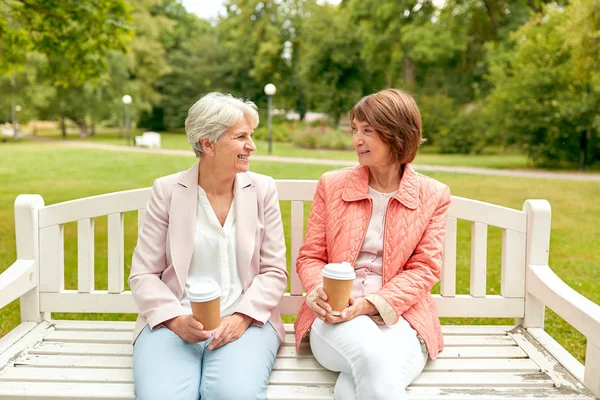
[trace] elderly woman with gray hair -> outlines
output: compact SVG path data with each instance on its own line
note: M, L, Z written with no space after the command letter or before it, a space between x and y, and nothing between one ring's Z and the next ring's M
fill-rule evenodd
M254 103L218 93L209 93L190 108L185 124L187 137L199 161L189 170L157 179L154 183L145 218L134 253L129 281L133 297L140 311L134 331L133 369L136 395L137 399L183 399L222 400L265 399L269 376L285 333L278 306L287 284L284 234L274 180L269 177L249 172L249 155L256 149L251 135L258 123L258 113ZM220 285L220 325L210 332L191 315L189 288L192 284L210 277Z

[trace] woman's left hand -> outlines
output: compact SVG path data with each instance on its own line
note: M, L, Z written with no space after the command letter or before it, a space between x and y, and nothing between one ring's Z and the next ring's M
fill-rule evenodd
M361 315L365 315L369 316L376 315L378 312L377 308L370 302L362 298L356 298L350 297L349 302L349 306L341 312L341 316L335 316L330 313L327 313L325 320L326 323L333 324L344 322L351 320Z
M215 331L214 336L211 342L208 346L209 350L215 350L224 345L240 338L242 334L246 331L251 324L253 320L252 318L246 315L238 313L234 313L233 315L223 318L219 326Z

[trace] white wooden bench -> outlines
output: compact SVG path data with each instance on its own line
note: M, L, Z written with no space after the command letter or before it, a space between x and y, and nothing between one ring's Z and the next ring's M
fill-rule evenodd
M581 296L560 280L547 265L550 234L550 206L545 200L528 200L521 211L454 196L449 213L440 295L434 297L442 317L507 317L515 320L512 326L443 326L445 348L437 360L428 362L424 371L408 389L410 399L592 399L600 396L600 307ZM51 313L64 312L102 313L137 313L130 291L124 291L124 212L138 210L138 226L142 223L151 189L139 189L87 198L46 206L40 195L20 195L15 202L15 213L18 260L0 276L0 308L20 297L21 324L0 340L0 399L133 399L131 330L133 322L83 321L53 321ZM336 375L321 368L312 355L307 342L296 353L292 326L287 324L288 335L279 352L268 390L268 399L331 399ZM316 181L279 181L277 185L281 201L291 201L291 264L295 265L296 254L303 239L304 203L313 199ZM587 337L586 364L582 365L544 331L544 306L550 307ZM456 294L457 222L460 218L471 222L470 294ZM94 218L108 216L108 291L94 290ZM501 294L486 294L487 226L502 228ZM64 290L64 224L75 221L78 233L77 264L78 278L78 290ZM296 314L303 299L303 291L297 275L292 271L290 290L282 300L283 314Z
M134 141L136 146L140 147L143 146L151 148L161 148L161 134L154 132L145 132L140 136L135 136Z

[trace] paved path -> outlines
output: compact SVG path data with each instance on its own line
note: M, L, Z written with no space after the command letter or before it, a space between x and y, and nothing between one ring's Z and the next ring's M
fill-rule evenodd
M422 171L437 171L446 172L502 176L532 178L590 181L595 181L600 182L600 173L560 172L525 170L481 168L477 167L453 166L413 164L416 169ZM37 138L32 137L28 140L45 141L51 142L70 147L89 148L114 151L146 153L193 157L193 152L189 150L165 149L151 149L118 145L64 140L60 140ZM306 164L321 165L344 166L350 166L357 165L357 161L290 157L269 156L261 155L252 155L250 160L273 162Z

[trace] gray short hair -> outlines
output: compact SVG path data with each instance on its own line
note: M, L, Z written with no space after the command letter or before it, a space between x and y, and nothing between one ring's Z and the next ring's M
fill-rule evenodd
M225 94L216 92L212 92L205 95L193 105L189 109L185 124L186 135L196 157L200 158L204 155L204 151L200 142L201 139L206 138L212 143L216 143L225 131L234 125L246 116L250 118L254 129L258 125L259 119L256 105L252 101L248 101L235 97L230 94Z

